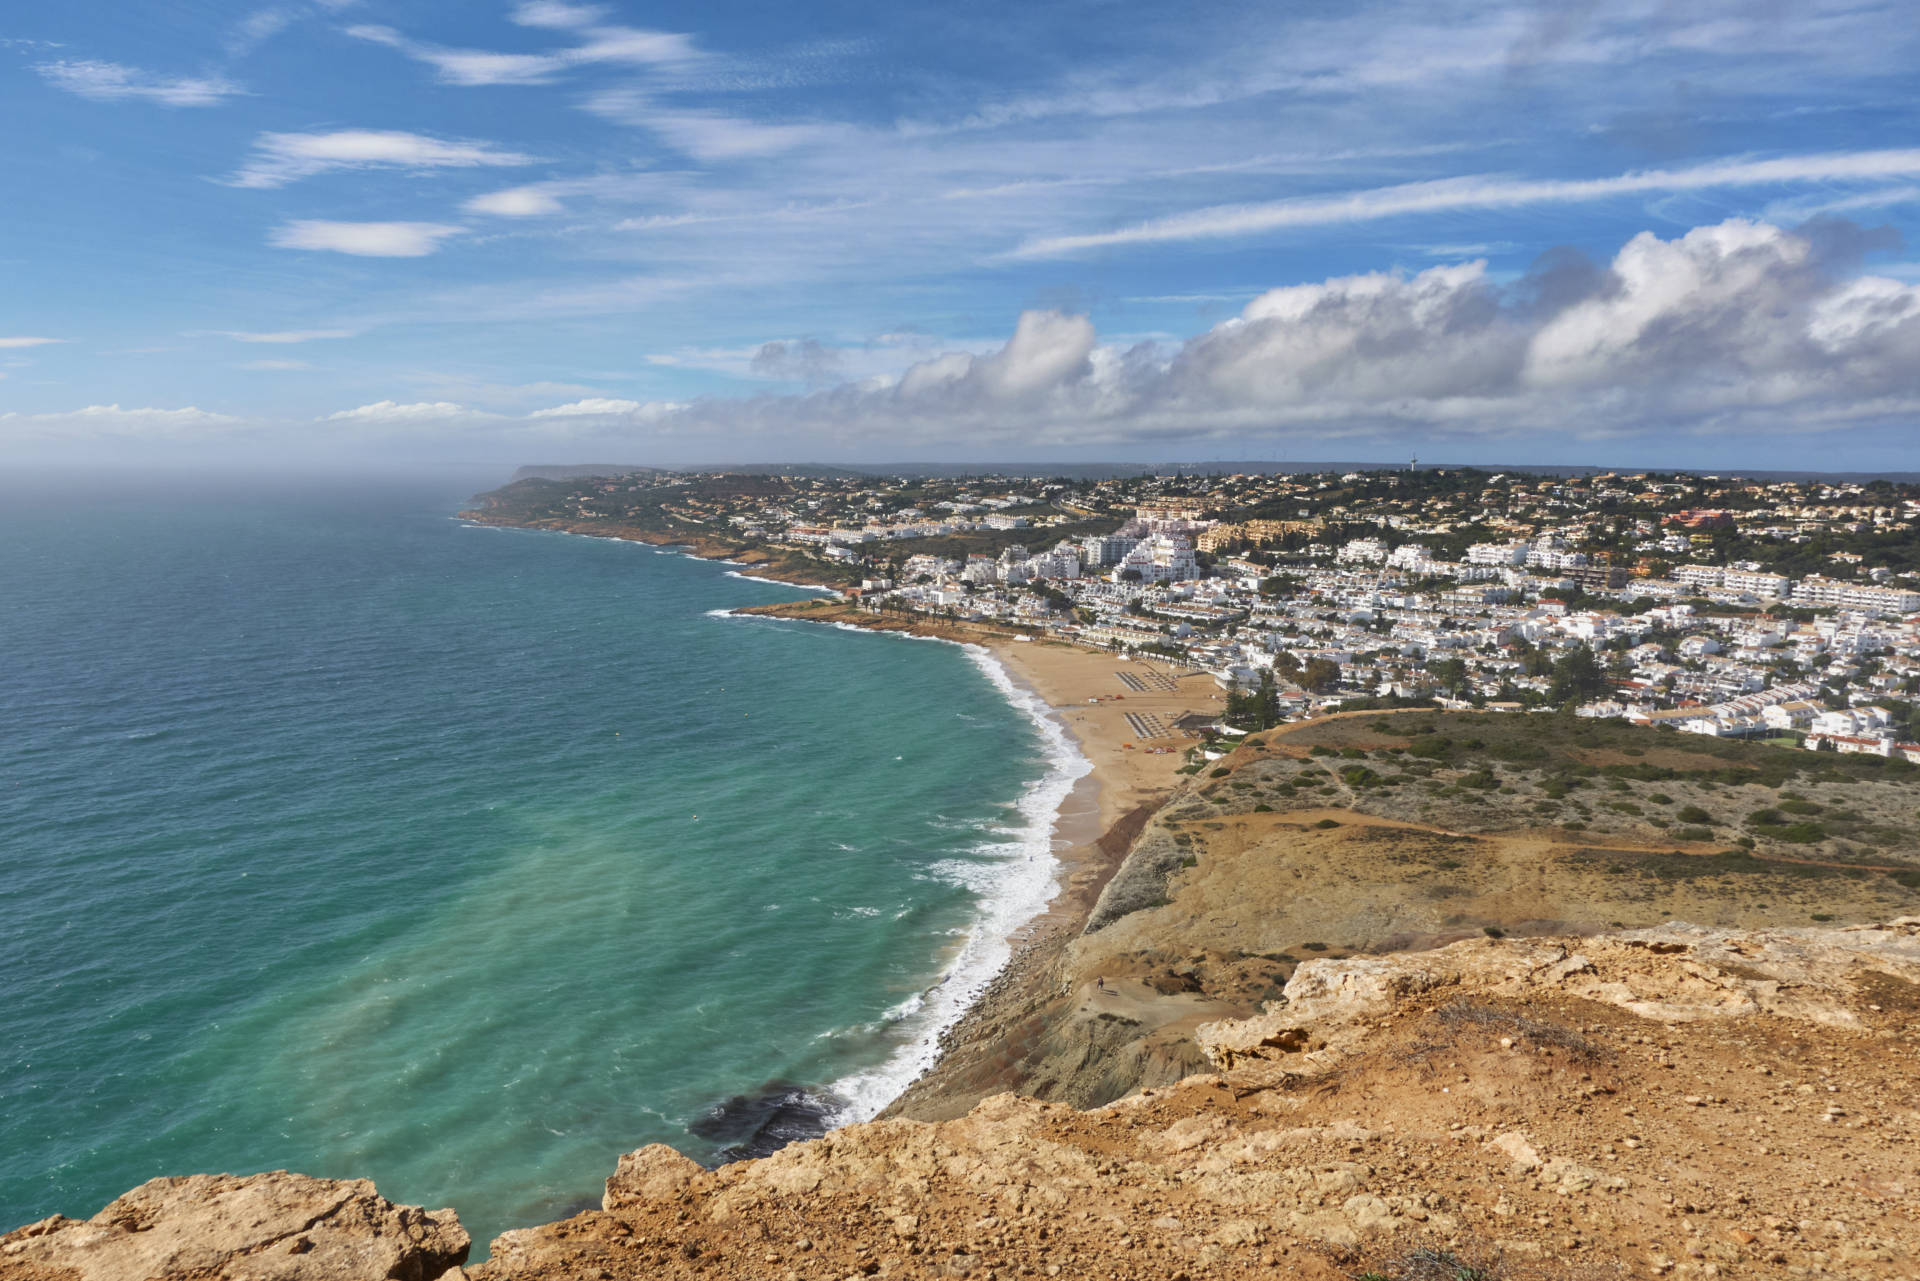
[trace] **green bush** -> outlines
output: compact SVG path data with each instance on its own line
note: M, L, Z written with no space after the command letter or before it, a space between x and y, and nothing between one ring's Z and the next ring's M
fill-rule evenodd
M1228 776L1230 770L1225 767L1214 768L1208 775L1213 778L1220 778Z
M1687 805L1675 812L1674 818L1681 822L1691 824L1709 824L1714 821L1712 815L1700 807L1693 805Z
M1342 825L1337 821L1329 818L1325 818L1312 825L1317 829L1323 829L1321 830L1336 828Z
M1671 834L1675 839L1688 842L1705 842L1713 839L1713 833L1710 828L1702 826L1683 826L1673 830Z
M1792 797L1779 800L1778 809L1794 815L1807 816L1819 814L1823 811L1824 807L1800 797Z
M1428 759L1437 759L1445 757L1452 745L1451 740L1437 735L1423 735L1414 739L1407 748L1408 754Z

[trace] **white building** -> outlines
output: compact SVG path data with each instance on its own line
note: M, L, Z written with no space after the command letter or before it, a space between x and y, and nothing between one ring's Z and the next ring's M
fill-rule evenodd
M1794 586L1791 599L1794 605L1808 607L1834 607L1886 613L1908 613L1920 610L1920 591L1835 580L1810 574Z
M1130 550L1114 569L1111 577L1116 582L1125 581L1128 572L1135 572L1141 582L1175 582L1199 577L1199 568L1191 546L1184 537L1176 535L1156 534L1143 540Z

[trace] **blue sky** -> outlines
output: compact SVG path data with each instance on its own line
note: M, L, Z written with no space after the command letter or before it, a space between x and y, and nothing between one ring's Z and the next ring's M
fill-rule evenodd
M578 4L547 0L69 0L0 17L0 109L9 121L0 234L0 461L479 463L903 458L1432 458L1914 469L1920 406L1920 26L1901 2L1418 3Z

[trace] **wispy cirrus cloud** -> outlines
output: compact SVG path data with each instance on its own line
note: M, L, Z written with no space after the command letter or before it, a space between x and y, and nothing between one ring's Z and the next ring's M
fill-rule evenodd
M261 332L243 331L214 331L220 336L244 343L255 344L297 344L315 341L351 338L357 336L358 331L350 329L317 329Z
M308 177L339 170L394 169L415 172L468 168L515 167L534 164L538 157L497 147L487 142L442 139L403 131L377 130L342 130L324 133L263 133L255 140L253 157L225 183L236 187L260 189L280 187Z
M519 25L564 30L591 26L601 21L607 12L604 6L565 3L560 0L528 0L513 7L511 19Z
M467 87L544 85L570 69L593 64L652 66L695 61L703 56L688 35L599 23L603 10L566 4L522 4L513 16L523 26L569 32L578 41L573 46L542 53L504 52L450 47L418 40L386 25L362 24L345 28L349 36L387 47L434 68L440 82Z
M168 76L113 62L94 60L61 60L39 64L35 70L52 85L87 99L102 102L137 100L153 102L168 107L213 107L247 91L223 76Z
M30 348L63 343L68 340L47 337L27 336L0 337L0 349L15 349Z
M1376 220L1405 215L1593 201L1619 196L1817 182L1881 181L1920 174L1920 149L1893 149L1808 155L1762 160L1721 161L1679 169L1645 170L1603 178L1536 180L1473 176L1398 185L1337 195L1220 206L1141 222L1111 231L1031 239L1007 255L1012 258L1048 258L1111 247L1243 236L1284 229Z
M464 230L461 226L423 222L351 222L320 220L297 220L282 225L271 234L269 243L282 248L334 252L363 257L409 258L426 256L438 251L441 241Z

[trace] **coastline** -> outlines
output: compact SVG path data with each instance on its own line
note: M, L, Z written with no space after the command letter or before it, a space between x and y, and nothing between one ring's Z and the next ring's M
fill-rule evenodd
M764 549L719 538L703 532L673 533L594 521L547 520L528 522L509 520L478 509L467 509L457 512L454 518L477 527L564 533L577 536L639 543L658 548L684 548L692 558L721 562L754 572L742 575L784 585L805 587L838 593L846 584L796 566Z
M1038 1008L1059 995L1067 953L1140 830L1184 781L1178 737L1140 741L1128 713L1170 729L1178 714L1219 708L1212 680L1205 672L1187 674L1060 641L1023 638L1001 628L909 615L873 613L841 600L809 600L729 610L737 616L773 618L892 633L959 644L997 666L1030 703L1021 710L1048 717L1070 741L1088 767L1051 813L1048 834L1056 869L1050 898L1004 933L1005 961L953 1016L943 1020L925 1067L876 1114L882 1118L944 1119L962 1114L981 1098L1022 1086L1021 1064L1006 1061L1007 1039ZM1148 689L1132 689L1119 678L1123 671Z
M835 1125L893 1116L938 1119L963 1112L981 1097L1021 1085L1017 1067L998 1062L1007 1027L1058 989L1062 961L1139 831L1183 782L1181 748L1191 741L1174 730L1174 720L1185 712L1217 712L1220 700L1210 677L1057 640L1023 636L1005 627L862 609L815 575L770 568L717 540L577 522L517 523L467 510L459 518L482 527L535 529L683 549L688 557L730 565L737 576L834 593L826 597L717 611L730 616L800 621L958 644L973 658L1044 737L1050 728L1078 765L1055 763L1030 791L1065 781L1033 837L1053 861L1044 896L1008 895L1020 910L984 913L978 928L909 1013L918 1013L926 1000L958 997L932 1017L930 1033L913 1039L874 1069L828 1084L845 1101ZM1166 735L1143 741L1129 713ZM986 951L969 966L966 951Z

